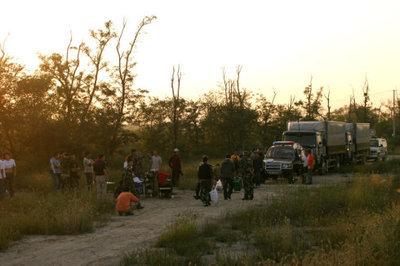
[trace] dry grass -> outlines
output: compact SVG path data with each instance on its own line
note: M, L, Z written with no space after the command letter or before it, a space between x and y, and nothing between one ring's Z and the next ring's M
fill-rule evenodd
M6 249L12 241L20 239L23 235L36 234L42 234L46 235L55 234L78 234L93 231L96 223L100 224L104 223L109 214L114 210L114 203L112 199L104 200L98 200L95 194L87 192L85 186L77 190L62 192L53 192L50 176L36 174L31 177L30 182L26 183L26 187L25 191L20 191L12 198L5 197L1 202L0 209L0 250Z

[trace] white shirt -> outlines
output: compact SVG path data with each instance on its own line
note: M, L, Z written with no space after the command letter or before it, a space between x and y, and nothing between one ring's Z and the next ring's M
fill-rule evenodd
M151 158L152 162L151 169L153 171L159 171L160 169L162 164L162 160L160 156L154 156L154 154Z
M6 178L5 177L5 168L4 161L2 160L0 160L0 179Z
M301 159L303 159L303 166L306 167L307 167L308 157L309 156L305 156Z
M83 160L84 169L84 173L93 173L93 160L89 158L86 158L86 156Z
M16 167L16 164L14 159L11 159L7 160L3 160L4 167L7 169L11 168Z

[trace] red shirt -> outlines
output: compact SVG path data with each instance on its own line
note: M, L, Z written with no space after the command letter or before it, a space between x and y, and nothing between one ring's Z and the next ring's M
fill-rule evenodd
M172 170L176 171L180 171L181 169L181 161L179 155L175 154L174 154L170 157L169 162L169 166L170 166Z
M310 153L308 156L307 167L311 169L315 168L314 167L314 158L313 154Z

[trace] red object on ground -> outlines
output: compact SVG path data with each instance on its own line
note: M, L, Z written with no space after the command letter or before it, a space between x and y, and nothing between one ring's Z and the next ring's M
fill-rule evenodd
M158 181L160 185L164 185L165 180L172 174L170 174L165 172L159 171L158 174Z

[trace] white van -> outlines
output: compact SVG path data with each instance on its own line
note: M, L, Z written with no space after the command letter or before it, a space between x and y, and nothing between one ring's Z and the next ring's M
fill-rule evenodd
M369 159L380 160L386 160L388 155L387 147L387 143L386 139L382 138L371 138L370 141L370 153L368 157Z

